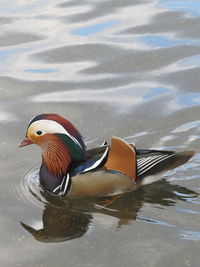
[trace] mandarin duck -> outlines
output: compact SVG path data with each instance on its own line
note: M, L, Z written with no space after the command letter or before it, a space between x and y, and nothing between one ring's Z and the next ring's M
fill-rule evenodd
M164 171L174 168L183 164L189 160L193 155L194 151L185 151L181 152L141 149L136 149L135 144L130 144L120 138L112 137L110 146L105 142L99 147L87 150L81 135L72 123L59 115L51 113L49 114L42 114L38 115L31 120L28 126L25 139L18 146L23 147L31 144L35 144L41 147L42 153L42 162L39 173L40 183L43 189L48 191L53 194L61 196L75 197L86 196L106 196L119 194L136 189L140 185L145 184L145 177L149 176L153 176Z

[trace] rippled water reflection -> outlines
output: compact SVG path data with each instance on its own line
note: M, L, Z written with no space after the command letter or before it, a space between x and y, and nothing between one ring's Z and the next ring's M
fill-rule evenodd
M116 1L63 1L59 0L31 1L18 0L14 2L1 1L0 20L1 27L0 50L0 106L1 190L1 266L101 266L182 266L199 266L199 244L200 240L199 219L200 190L199 181L199 165L200 95L199 86L200 50L199 29L200 17L199 8L200 2L196 0L188 1L164 0ZM27 124L30 118L41 112L56 112L72 120L82 133L89 147L96 145L113 135L122 137L142 148L149 147L182 150L196 150L196 154L187 164L164 174L163 180L115 198L73 200L69 202L58 200L44 194L38 185L37 172L40 163L39 150L33 147L22 150L17 149L17 145L24 136Z
M169 227L175 227L179 230L179 224L170 224L165 221L160 221L150 217L139 216L138 214L143 205L150 203L163 206L172 206L176 205L177 200L188 201L196 198L198 194L191 190L177 185L172 185L163 180L147 187L144 186L135 192L108 198L93 199L69 200L67 201L63 199L54 198L46 193L40 192L46 200L50 201L45 204L42 216L42 220L43 226L38 229L36 229L32 226L22 223L22 226L38 240L44 242L60 242L79 237L81 236L91 229L97 214L111 216L117 219L113 228L114 229L122 228L123 226L128 224L133 220L161 225ZM195 214L199 214L199 212L183 209L180 211L183 213L187 212ZM38 199L39 191L37 196L34 192L34 196L40 201L43 199L39 198Z

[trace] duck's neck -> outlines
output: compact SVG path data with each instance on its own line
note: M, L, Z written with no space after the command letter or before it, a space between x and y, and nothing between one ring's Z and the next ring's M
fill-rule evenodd
M42 149L42 164L40 170L40 182L43 187L51 192L61 183L64 176L67 173L69 165L70 164L72 160L70 152L66 146L64 145L62 141L55 137L53 140L48 141L44 147Z

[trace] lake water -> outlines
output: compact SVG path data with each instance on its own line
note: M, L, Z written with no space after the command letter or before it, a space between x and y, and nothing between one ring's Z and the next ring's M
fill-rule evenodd
M34 267L69 266L94 266L98 267L109 266L149 266L165 267L172 266L199 266L200 256L200 162L199 158L200 144L200 41L199 37L200 17L200 1L174 0L123 0L91 1L27 0L8 1L2 0L0 12L1 35L0 42L0 145L1 152L0 223L0 267L25 266ZM83 135L89 148L99 144L105 139L109 141L111 136L118 136L135 143L138 148L158 148L180 150L195 150L196 154L188 163L172 171L166 172L160 181L143 187L135 191L116 198L82 199L66 203L43 195L39 190L37 182L37 172L41 161L39 149L33 146L22 149L18 149L18 144L24 137L28 121L38 113L51 112L60 114L72 121Z

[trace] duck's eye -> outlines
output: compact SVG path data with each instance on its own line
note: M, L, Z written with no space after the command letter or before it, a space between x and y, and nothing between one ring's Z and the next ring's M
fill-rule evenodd
M35 133L38 135L42 135L42 131L40 130L39 130Z

